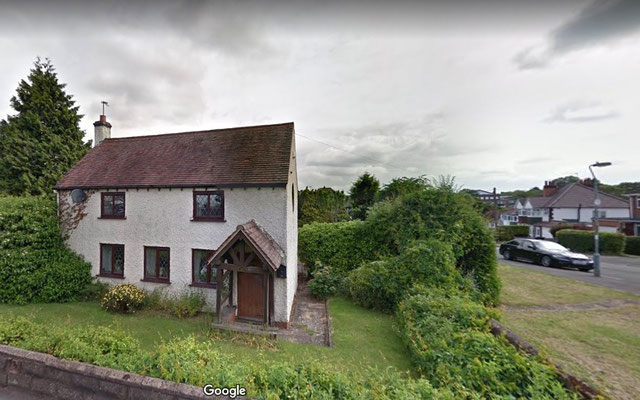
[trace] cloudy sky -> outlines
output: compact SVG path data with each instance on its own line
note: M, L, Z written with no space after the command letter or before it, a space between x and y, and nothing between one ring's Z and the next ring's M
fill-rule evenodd
M120 1L80 2L0 2L0 116L14 113L8 104L20 79L24 79L37 56L50 58L84 115L82 126L91 140L102 99L110 103L107 113L115 137L295 121L296 125L300 186L346 188L361 172L372 171L383 183L396 176L454 175L464 187L505 190L540 186L545 179L567 175L588 176L587 165L598 160L615 164L598 172L605 182L640 181L640 0L515 1L381 2L310 2Z

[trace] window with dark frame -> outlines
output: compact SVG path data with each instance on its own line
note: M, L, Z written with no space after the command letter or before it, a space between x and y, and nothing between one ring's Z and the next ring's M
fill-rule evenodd
M111 218L115 219L120 218L125 219L125 193L121 192L102 192L101 195L101 218Z
M193 220L216 221L224 221L224 191L195 191L193 194Z
M192 249L192 284L195 286L206 286L215 287L217 281L216 277L217 269L213 267L208 266L207 263L208 258L213 254L213 250L196 249Z
M144 280L160 282L169 282L170 272L170 252L169 248L163 247L150 247L144 246Z
M100 271L99 275L102 276L122 278L124 277L124 245L120 244L100 244Z

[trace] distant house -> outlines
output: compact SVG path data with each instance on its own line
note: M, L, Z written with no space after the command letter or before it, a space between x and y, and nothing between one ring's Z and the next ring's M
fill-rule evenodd
M480 200L484 202L494 203L497 207L501 208L508 207L513 207L515 203L515 199L510 196L498 194L495 187L492 192L483 190L471 190L470 193L471 194Z
M519 223L530 225L530 233L531 237L552 238L550 231L551 227L565 223L576 223L591 226L594 215L594 202L595 194L590 179L579 183L570 183L559 189L553 181L544 182L543 196L519 199L516 204ZM607 218L612 219L629 218L629 202L621 198L600 192L599 196L601 203L598 209L598 218L603 219Z
M499 217L498 225L504 226L513 225L517 225L518 223L518 210L514 209L509 209L503 210L500 214L500 219Z
M621 218L616 218L606 217L599 221L600 229L604 231L620 232L630 236L640 236L640 193L631 193L623 195L628 198L628 208L629 212L627 217Z
M102 115L95 125L95 147L56 184L60 218L69 246L92 264L92 275L109 284L131 283L148 290L162 288L171 293L200 292L206 297L208 307L215 309L220 317L223 308L231 318L287 327L297 286L297 177L294 123L122 138L111 138L111 126Z

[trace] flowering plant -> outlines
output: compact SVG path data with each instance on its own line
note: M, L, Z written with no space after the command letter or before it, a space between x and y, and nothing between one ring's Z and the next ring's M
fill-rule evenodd
M127 313L135 312L135 310L141 308L145 300L146 296L145 292L134 285L130 284L120 284L109 290L103 297L101 302L102 308L108 311Z

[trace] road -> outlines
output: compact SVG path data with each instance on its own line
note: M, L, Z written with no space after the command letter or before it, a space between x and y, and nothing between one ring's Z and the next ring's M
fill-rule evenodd
M593 276L593 272L582 272L577 270L553 268L547 268L537 265L523 262L506 260L498 254L499 261L503 263L517 267L529 269L554 275L561 276L596 285L628 292L640 294L640 257L601 256L601 277L598 278Z

